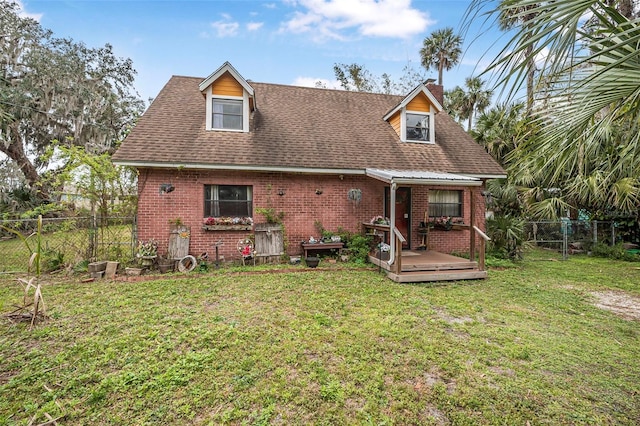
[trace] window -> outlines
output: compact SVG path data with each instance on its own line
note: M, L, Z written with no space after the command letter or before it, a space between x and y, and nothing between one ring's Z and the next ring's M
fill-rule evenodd
M252 187L240 185L205 185L204 214L205 217L252 217Z
M429 190L429 217L463 217L463 212L462 208L463 202L462 191L452 190Z
M430 116L426 114L408 113L406 115L406 140L409 141L430 142Z
M212 126L215 129L243 130L243 100L223 99L214 98L212 101L213 103Z

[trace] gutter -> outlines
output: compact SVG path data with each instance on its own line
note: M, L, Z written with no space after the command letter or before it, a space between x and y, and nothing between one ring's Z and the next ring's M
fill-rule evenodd
M112 162L116 165L134 167L174 169L190 169L213 170L228 170L243 171L266 172L308 173L317 174L333 174L356 175L365 175L365 169L345 169L317 168L268 166L238 165L221 165L198 163L182 164L139 161L115 160Z

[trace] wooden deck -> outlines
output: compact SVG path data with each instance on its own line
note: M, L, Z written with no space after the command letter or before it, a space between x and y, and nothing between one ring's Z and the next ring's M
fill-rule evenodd
M487 277L487 271L479 269L478 262L431 250L419 251L403 250L401 260L401 268L400 272L390 270L388 263L384 259L381 263L377 258L370 256L369 259L375 265L381 267L387 271L387 276L394 281L399 282L420 282L449 281L475 279L483 279Z

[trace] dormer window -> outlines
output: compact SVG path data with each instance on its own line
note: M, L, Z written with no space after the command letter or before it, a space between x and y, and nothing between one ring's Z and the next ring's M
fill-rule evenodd
M206 100L206 118L205 129L215 131L250 132L250 115L256 108L256 104L253 87L227 62L199 84L199 88Z
M414 111L405 110L401 115L401 140L404 142L424 143L431 144L435 142L434 120L434 114L422 111Z
M430 131L429 114L406 113L406 141L426 142L430 142Z
M423 83L417 87L382 118L390 124L402 142L431 144L435 144L435 118L436 114L442 111L443 109L440 103L426 87Z
M212 100L213 104L212 113L212 129L233 130L243 130L243 100L224 99L214 98Z

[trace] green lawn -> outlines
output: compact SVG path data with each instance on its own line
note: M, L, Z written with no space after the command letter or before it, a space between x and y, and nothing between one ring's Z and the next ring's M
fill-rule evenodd
M490 278L483 281L411 285L393 283L372 270L317 270L253 274L224 270L203 275L139 282L81 283L79 279L45 284L44 295L52 319L30 332L25 324L0 323L0 424L34 424L47 421L46 412L64 425L139 424L427 424L439 425L638 424L640 420L640 322L624 319L594 306L592 292L609 290L640 297L640 271L637 264L582 257L563 262L550 260L538 252L517 267L490 271ZM19 288L5 277L0 282L0 310L5 313L19 298Z

